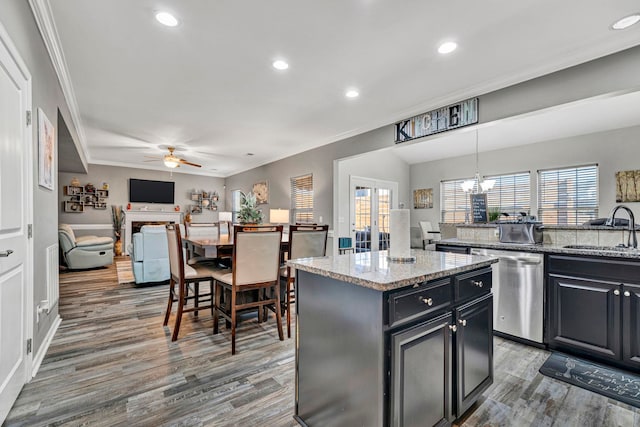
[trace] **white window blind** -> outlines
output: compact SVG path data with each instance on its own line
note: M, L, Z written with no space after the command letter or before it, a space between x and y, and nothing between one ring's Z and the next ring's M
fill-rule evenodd
M597 218L598 212L598 164L578 167L538 171L538 180L539 202L538 216L545 224L572 225L579 225L589 220Z
M504 212L516 216L521 212L530 212L530 172L526 172L485 177L485 179L491 179L496 181L493 189L487 192L487 204L488 208L493 209L497 208L501 213Z
M469 219L470 203L470 199L469 194L464 192L461 187L461 185L466 179L460 179L456 180L441 181L440 186L440 195L441 217L442 222L449 223L455 223L464 222Z
M291 209L293 222L300 223L313 223L313 177L312 173L307 175L291 178Z

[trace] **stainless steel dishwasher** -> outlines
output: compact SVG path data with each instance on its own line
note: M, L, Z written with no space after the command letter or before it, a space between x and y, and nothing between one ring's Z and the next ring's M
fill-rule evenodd
M494 296L494 330L509 335L539 343L543 343L544 274L543 261L543 255L533 253L471 248L471 255L497 256L500 261L493 265L493 283L492 288Z

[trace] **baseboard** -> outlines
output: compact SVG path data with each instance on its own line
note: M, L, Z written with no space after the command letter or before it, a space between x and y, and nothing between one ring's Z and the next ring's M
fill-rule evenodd
M34 356L32 362L32 378L35 377L44 358L54 336L62 320L59 314L55 319L53 323L43 341L38 351Z

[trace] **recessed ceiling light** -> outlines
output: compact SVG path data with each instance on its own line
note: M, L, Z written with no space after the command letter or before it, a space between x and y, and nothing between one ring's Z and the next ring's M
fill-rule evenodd
M285 70L289 68L289 64L286 62L282 60L277 60L272 63L273 67L278 70Z
M625 29L639 22L640 22L640 14L636 13L622 18L616 21L616 22L612 24L611 28L615 30L620 30Z
M438 52L442 54L447 54L452 52L457 49L457 44L454 42L445 42L440 45L438 49Z
M353 89L350 89L345 92L345 96L349 98L355 98L359 96L359 92L357 90Z
M167 12L158 12L155 16L158 21L159 22L165 26L174 27L178 25L178 20L171 14Z

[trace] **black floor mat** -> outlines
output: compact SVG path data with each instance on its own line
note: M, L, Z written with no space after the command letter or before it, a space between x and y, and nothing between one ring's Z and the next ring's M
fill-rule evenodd
M586 361L559 353L552 353L539 370L543 374L549 377L566 382L585 389L636 407L640 409L640 376L613 368Z

